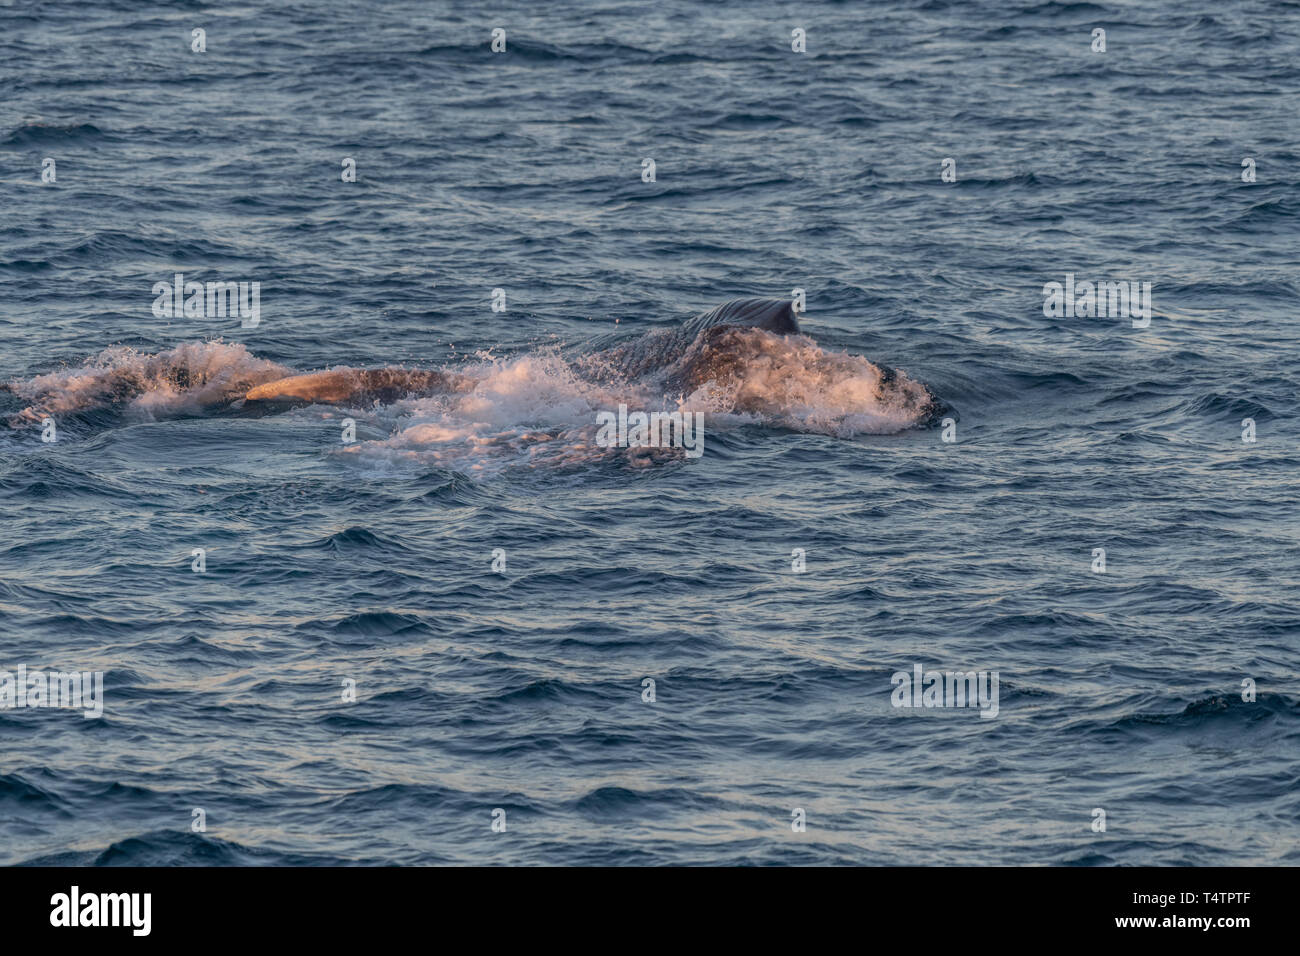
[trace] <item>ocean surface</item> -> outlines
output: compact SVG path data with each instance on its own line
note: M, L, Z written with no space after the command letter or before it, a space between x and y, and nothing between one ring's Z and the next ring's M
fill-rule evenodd
M86 3L0 1L0 382L0 670L103 672L102 717L50 706L0 709L0 862L10 864L1300 864L1300 370L1300 4L1293 2L494 3ZM651 380L583 377L573 356L664 330L735 297L792 298L805 291L799 338L756 332L724 380L673 395ZM241 398L253 385L332 367L440 369L469 383L455 394L256 408ZM704 413L703 454L599 447L594 420L619 406ZM1071 281L1151 283L1151 319L1045 315L1045 284ZM155 284L184 280L260 283L259 320L155 312ZM998 709L897 707L895 673L996 672ZM905 379L935 397L935 414L918 415L884 385Z

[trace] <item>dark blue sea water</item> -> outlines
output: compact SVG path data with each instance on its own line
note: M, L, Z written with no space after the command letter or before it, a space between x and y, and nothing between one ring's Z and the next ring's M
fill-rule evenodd
M0 669L103 671L103 716L47 707L0 710L0 862L105 864L828 864L1300 864L1300 545L1297 401L1300 397L1300 4L1281 2L498 3L85 3L0 2L0 381ZM574 373L574 349L663 329L736 296L788 297L805 289L804 339L766 343L723 385L676 397ZM470 377L456 395L253 410L241 397L252 384L337 366L443 369ZM592 424L599 410L678 402L707 416L700 457L595 448ZM892 675L915 668L998 673L999 710L894 707ZM154 315L155 283L185 279L260 283L260 320ZM1151 282L1151 319L1045 316L1044 287L1076 280ZM880 386L886 365L930 389L943 411L910 416Z

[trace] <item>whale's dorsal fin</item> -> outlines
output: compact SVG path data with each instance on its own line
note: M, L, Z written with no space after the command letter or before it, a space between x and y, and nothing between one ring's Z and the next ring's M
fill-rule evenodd
M685 326L688 331L695 334L706 329L722 326L731 326L762 329L769 332L782 335L799 334L800 328L791 301L783 299L753 298L742 298L728 301L688 321Z
M703 332L710 338L724 335L728 329L758 329L780 335L789 335L802 333L790 300L762 298L742 298L728 301L673 328L656 328L633 340L619 342L593 351L580 361L588 374L599 380L606 380L612 376L635 379L666 368L680 361Z

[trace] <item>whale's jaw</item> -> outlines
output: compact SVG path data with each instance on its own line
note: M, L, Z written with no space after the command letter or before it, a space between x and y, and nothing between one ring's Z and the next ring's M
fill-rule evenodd
M389 404L406 397L419 397L459 390L469 381L464 376L429 370L410 370L394 368L370 369L337 368L331 370L292 376L256 386L245 395L245 403L284 406L311 404L360 405L378 402Z

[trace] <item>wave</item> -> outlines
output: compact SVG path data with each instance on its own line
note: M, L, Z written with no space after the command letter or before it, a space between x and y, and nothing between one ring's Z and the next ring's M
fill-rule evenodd
M1134 714L1117 720L1113 726L1118 729L1155 728L1174 730L1204 730L1207 725L1227 724L1233 726L1282 721L1288 724L1300 717L1300 704L1283 695L1274 693L1261 693L1255 701L1243 701L1240 694L1212 695L1188 702L1181 711Z
M65 145L81 141L103 138L105 134L101 129L89 123L77 124L55 124L39 122L28 122L12 130L9 135L0 141L1 146L34 146Z
M241 866L264 865L297 866L333 866L383 862L376 860L352 860L319 853L284 851L266 847L248 845L185 831L156 830L119 840L102 849L70 850L41 855L21 861L19 866Z

